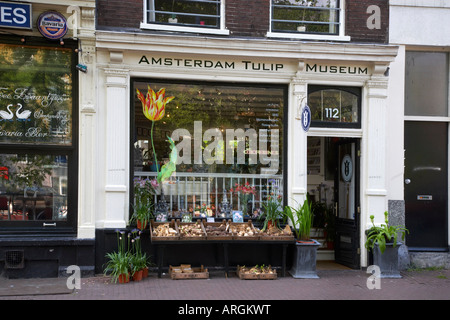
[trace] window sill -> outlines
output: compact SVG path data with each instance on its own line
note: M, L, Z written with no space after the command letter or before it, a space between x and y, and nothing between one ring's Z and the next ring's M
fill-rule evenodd
M141 23L140 26L141 29L145 29L162 31L181 32L196 33L207 34L224 35L228 35L230 34L229 30L225 29L214 29L198 27L188 27L176 25L163 25L147 23Z
M325 35L309 34L291 33L273 32L269 32L265 35L270 38L286 38L293 39L312 40L316 40L337 41L345 41L347 42L351 40L350 36L332 35Z

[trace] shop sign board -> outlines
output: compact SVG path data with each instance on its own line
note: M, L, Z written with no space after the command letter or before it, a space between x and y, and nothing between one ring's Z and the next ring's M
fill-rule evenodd
M68 28L67 22L64 16L58 12L54 11L49 11L41 14L37 21L37 27L40 33L45 37L49 39L56 40L63 38L67 32Z
M224 60L200 59L185 58L165 57L150 56L142 55L137 63L140 65L162 66L167 67L179 67L196 69L235 70L261 71L270 72L277 72L284 71L284 63L273 63L249 60L232 61Z
M0 28L4 27L9 28L32 29L32 8L31 4L23 3L12 2L8 2L0 1Z

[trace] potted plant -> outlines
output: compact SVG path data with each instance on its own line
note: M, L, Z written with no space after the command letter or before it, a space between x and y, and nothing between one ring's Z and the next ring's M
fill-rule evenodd
M148 266L149 262L146 253L142 252L141 241L141 235L142 231L135 229L131 231L133 237L131 241L132 246L130 262L131 273L134 281L139 281L148 276Z
M135 222L139 230L145 229L148 223L153 216L151 209L153 205L152 199L156 192L156 189L159 185L156 179L149 180L151 179L134 178L134 197L133 214L130 220L130 224L131 223Z
M268 198L267 203L262 203L263 209L260 215L259 214L258 220L264 220L262 231L269 229L272 227L277 226L277 222L279 218L283 216L282 207L282 198L281 194L275 197L272 193Z
M303 204L295 208L287 205L284 209L284 215L292 224L297 239L295 249L294 259L292 267L290 271L291 275L295 278L319 278L316 272L316 264L317 250L320 245L318 241L310 238L310 234L313 218L313 214L311 210L311 205L309 201L307 196Z
M388 225L388 212L385 210L385 224L381 224L380 226L376 226L374 222L374 217L372 214L370 217L372 223L372 227L366 231L367 239L365 243L366 248L372 251L374 265L377 265L380 269L381 274L380 275L381 278L401 278L398 266L398 248L401 243L397 241L398 239L398 235L401 234L401 239L404 240L405 234L410 232L405 227L398 225Z
M115 283L119 282L120 283L125 283L129 282L130 267L131 261L131 254L126 248L125 235L125 231L117 231L118 252L106 253L107 262L104 267L104 271L105 275L108 274L111 276L111 281Z

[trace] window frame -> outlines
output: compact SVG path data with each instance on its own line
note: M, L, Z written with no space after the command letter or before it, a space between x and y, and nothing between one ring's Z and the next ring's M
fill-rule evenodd
M79 77L76 68L78 61L78 55L75 51L78 47L78 42L70 39L64 40L64 48L71 48L72 60L71 68L72 82L72 143L69 145L26 143L0 143L0 154L26 154L49 155L66 155L68 159L67 170L66 197L67 195L67 219L63 221L59 220L0 220L0 235L16 235L19 231L21 235L64 235L74 236L77 232L78 210L78 127L79 123L78 114L79 109L78 105L79 101ZM24 46L45 47L50 47L60 46L59 42L53 42L38 38L27 38ZM4 44L17 45L20 40L18 37L5 37L1 43Z
M335 10L339 10L338 19L339 21L337 25L338 30L338 34L320 33L296 32L291 32L273 31L273 6L274 8L273 0L270 0L270 16L269 31L266 36L268 37L275 38L303 39L308 40L318 40L341 41L349 41L351 40L350 36L345 36L345 0L338 0L338 6Z
M319 85L309 84L307 94L309 102L309 95L312 93L323 90L338 90L347 92L357 96L358 100L357 113L358 111L358 121L349 123L347 122L336 122L315 120L311 120L311 128L337 128L358 129L362 129L362 88L354 86L343 86L323 85Z
M179 24L166 24L154 22L148 20L148 13L150 12L149 5L149 1L155 1L153 0L143 0L143 23L142 21L139 28L144 29L162 31L181 32L194 33L207 34L224 35L228 35L231 33L225 27L225 0L220 0L219 4L220 6L219 27L215 28L204 26L186 26Z

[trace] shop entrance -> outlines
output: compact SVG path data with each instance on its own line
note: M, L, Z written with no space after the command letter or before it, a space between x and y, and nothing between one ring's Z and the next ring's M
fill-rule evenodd
M360 143L359 139L330 137L308 137L308 192L313 203L314 225L318 234L323 230L323 241L325 245L321 248L324 252L334 250L334 255L323 255L336 262L351 268L360 268L359 241L360 202L359 195L359 150Z

